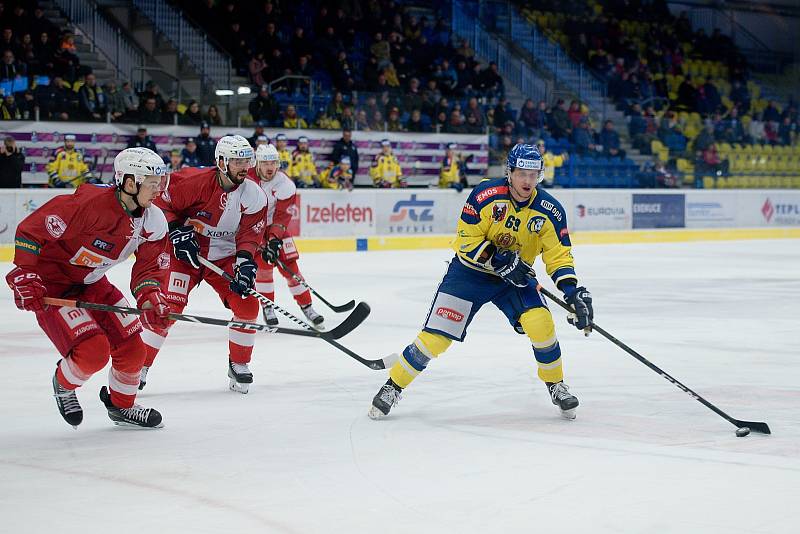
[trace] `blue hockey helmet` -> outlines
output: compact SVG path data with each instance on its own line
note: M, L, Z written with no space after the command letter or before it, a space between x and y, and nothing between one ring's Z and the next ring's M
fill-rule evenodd
M539 171L537 184L544 179L544 161L538 149L535 145L519 143L514 146L509 152L507 158L506 177L510 180L511 173L514 168L526 169Z

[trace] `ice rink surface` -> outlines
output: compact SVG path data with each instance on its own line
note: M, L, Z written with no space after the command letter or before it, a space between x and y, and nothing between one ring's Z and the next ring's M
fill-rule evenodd
M320 340L259 334L252 366L256 381L247 396L227 390L227 333L224 328L180 323L173 329L138 401L162 411L166 427L156 431L122 429L111 424L96 394L108 375L99 372L78 392L86 417L77 431L59 417L49 385L57 356L30 313L17 311L5 286L0 294L2 344L0 356L0 532L125 534L146 532L371 533L797 533L800 529L800 316L800 239L679 244L577 246L574 250L579 276L594 295L596 322L737 419L768 421L774 434L735 438L735 428L600 336L586 338L566 324L563 311L553 308L564 357L567 382L581 401L576 421L562 420L537 378L530 343L513 331L497 309L486 307L477 315L464 344L456 344L413 383L387 420L374 422L365 414L386 373L367 369ZM308 254L300 259L302 270L318 291L337 304L353 298L366 300L374 311L363 325L340 342L371 359L400 350L416 336L451 252L433 251ZM187 313L229 318L207 285L193 292ZM279 303L299 314L282 280L277 280ZM127 289L129 264L112 271L111 280ZM319 302L315 305L332 326L337 318Z

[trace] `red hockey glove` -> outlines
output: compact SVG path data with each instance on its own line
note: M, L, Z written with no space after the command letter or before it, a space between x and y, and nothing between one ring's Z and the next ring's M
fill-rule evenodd
M47 295L47 291L39 274L17 267L7 274L6 280L14 295L15 305L21 310L37 312L45 310L47 307L43 299Z
M169 316L171 309L162 292L158 288L154 288L147 291L143 291L138 294L137 299L137 304L139 308L143 310L140 318L146 328L150 330L166 330L170 325L170 321Z

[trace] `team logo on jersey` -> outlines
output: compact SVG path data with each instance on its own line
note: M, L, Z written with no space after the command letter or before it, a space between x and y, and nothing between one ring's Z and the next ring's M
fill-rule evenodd
M505 218L507 211L507 207L509 206L505 203L494 204L492 210L492 216L493 220L497 222L501 222Z
M464 315L453 309L445 307L440 307L435 311L436 315L450 321L456 322L460 322L464 320Z
M94 247L104 251L109 251L113 249L115 245L107 242L97 237L92 244Z
M60 238L64 233L66 231L67 225L58 215L48 215L45 220L45 226L49 234L55 238Z
M227 193L223 193L220 197L219 204L219 208L224 211L227 205L228 195Z
M164 270L169 269L170 265L170 253L164 252L158 256L157 260L157 264L159 269Z
M252 227L252 229L255 233L260 234L261 234L264 228L265 224L265 220L262 219Z
M501 233L496 237L495 241L500 248L510 249L516 242L516 237L508 233Z
M536 232L538 235L543 226L545 222L545 218L541 217L533 217L528 221L527 228L530 234Z
M196 214L197 217L202 218L209 220L210 220L212 216L210 212L206 211L198 211Z

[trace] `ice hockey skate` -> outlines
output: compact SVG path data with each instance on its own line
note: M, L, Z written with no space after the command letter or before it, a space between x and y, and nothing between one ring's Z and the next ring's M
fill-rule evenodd
M579 403L578 399L568 391L568 386L562 382L552 383L547 382L547 387L553 404L559 407L561 414L565 419L574 420L576 417L576 408L578 407Z
M229 387L231 391L235 391L244 394L248 393L250 384L253 382L253 376L249 369L248 364L241 364L233 362L229 360L229 366L228 375L230 379Z
M264 319L266 325L271 326L279 326L279 321L273 307L271 306L262 306L262 315Z
M83 419L83 412L78 400L75 390L70 390L65 388L60 385L57 379L57 373L54 373L52 382L53 386L54 396L57 406L62 417L65 421L76 429Z
M146 384L147 375L149 370L149 366L143 366L141 371L140 374L140 382L138 388L140 391L143 390Z
M301 309L306 318L318 329L323 329L322 323L324 322L324 317L318 313L314 310L311 304L307 305L308 306L301 307Z
M374 420L380 419L386 417L389 413L393 406L397 404L401 398L402 389L390 379L381 387L381 388L373 399L372 404L368 412L368 416Z
M152 408L144 408L143 406L136 404L129 408L117 408L111 401L110 394L106 386L103 386L100 391L100 399L107 408L109 417L116 425L147 428L159 428L163 427L162 418L161 414L156 410Z

